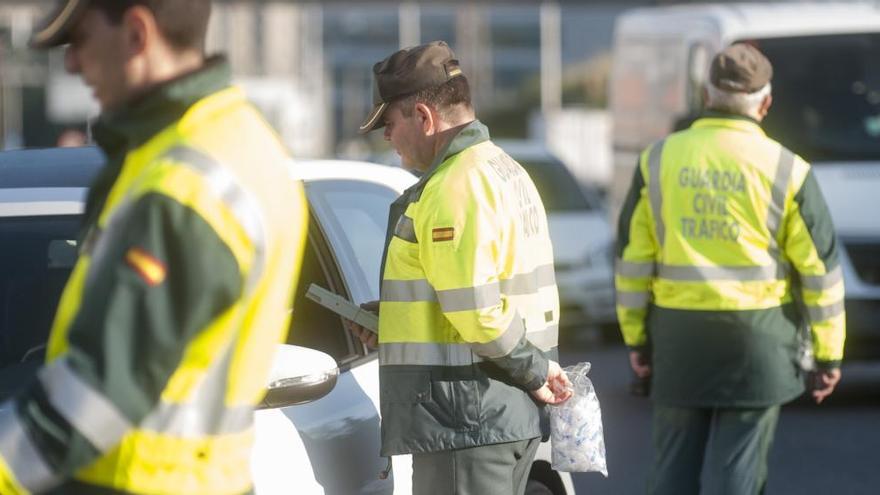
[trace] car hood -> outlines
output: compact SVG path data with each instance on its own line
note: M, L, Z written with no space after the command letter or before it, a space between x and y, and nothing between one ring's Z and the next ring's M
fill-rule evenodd
M880 217L876 214L880 209L880 174L880 163L872 162L837 162L833 163L819 163L812 168L828 205L838 234L846 236L873 237L880 235Z
M553 245L554 257L556 264L577 262L586 258L587 254L603 248L612 241L612 234L604 211L567 212L555 212L547 214L551 238Z

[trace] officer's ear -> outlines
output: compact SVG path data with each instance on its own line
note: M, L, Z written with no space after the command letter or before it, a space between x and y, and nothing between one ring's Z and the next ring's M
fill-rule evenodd
M126 48L129 56L135 56L143 53L147 46L148 40L158 34L158 27L152 12L147 8L141 5L135 5L126 10L122 20L125 31L125 38Z
M759 121L764 119L768 113L770 108L772 104L772 94L768 94L768 95L764 97L758 110Z
M437 122L436 115L429 106L424 103L419 102L414 105L414 115L425 136L435 134L437 130Z

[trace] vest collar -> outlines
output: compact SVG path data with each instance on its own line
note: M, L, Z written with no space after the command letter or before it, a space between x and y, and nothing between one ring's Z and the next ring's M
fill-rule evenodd
M475 120L462 127L459 131L446 145L437 155L431 165L424 173L419 176L418 182L406 190L404 195L412 191L420 191L431 177L440 169L444 167L449 159L455 155L468 148L486 141L490 139L488 128L478 120Z
M437 155L425 175L430 175L451 157L470 147L481 143L490 139L488 128L477 119L463 126L460 130Z
M160 131L179 119L195 103L206 96L229 86L231 82L231 71L228 63L223 56L216 56L208 59L202 68L162 84L142 95L138 96L118 111L105 113L100 116L93 129L95 140L108 155L114 155L122 149L126 151L140 146Z
M764 135L765 134L759 123L751 117L714 111L706 111L692 124L691 128L697 128L720 127Z

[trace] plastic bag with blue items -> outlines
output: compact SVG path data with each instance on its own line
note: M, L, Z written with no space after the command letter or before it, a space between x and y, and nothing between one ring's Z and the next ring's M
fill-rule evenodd
M551 454L552 467L557 471L570 472L600 472L607 477L606 455L600 406L593 384L587 376L591 366L588 361L564 368L573 387L573 395L564 403L550 407L552 453Z

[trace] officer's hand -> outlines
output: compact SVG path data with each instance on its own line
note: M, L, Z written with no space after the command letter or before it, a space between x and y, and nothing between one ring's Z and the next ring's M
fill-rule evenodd
M650 376L652 372L650 362L644 353L636 351L630 351L629 355L630 365L636 375L640 378L646 378Z
M559 404L569 399L572 394L573 387L565 372L561 368L557 362L550 360L547 380L541 388L530 392L536 400L549 404Z
M345 319L343 319L346 326L364 345L371 349L376 349L378 346L378 336L371 331L352 321ZM361 308L378 314L379 305L379 301L372 301L361 304Z
M839 381L841 377L841 372L839 368L834 368L836 369L824 370L815 372L812 395L817 404L820 404L825 398L831 394Z

